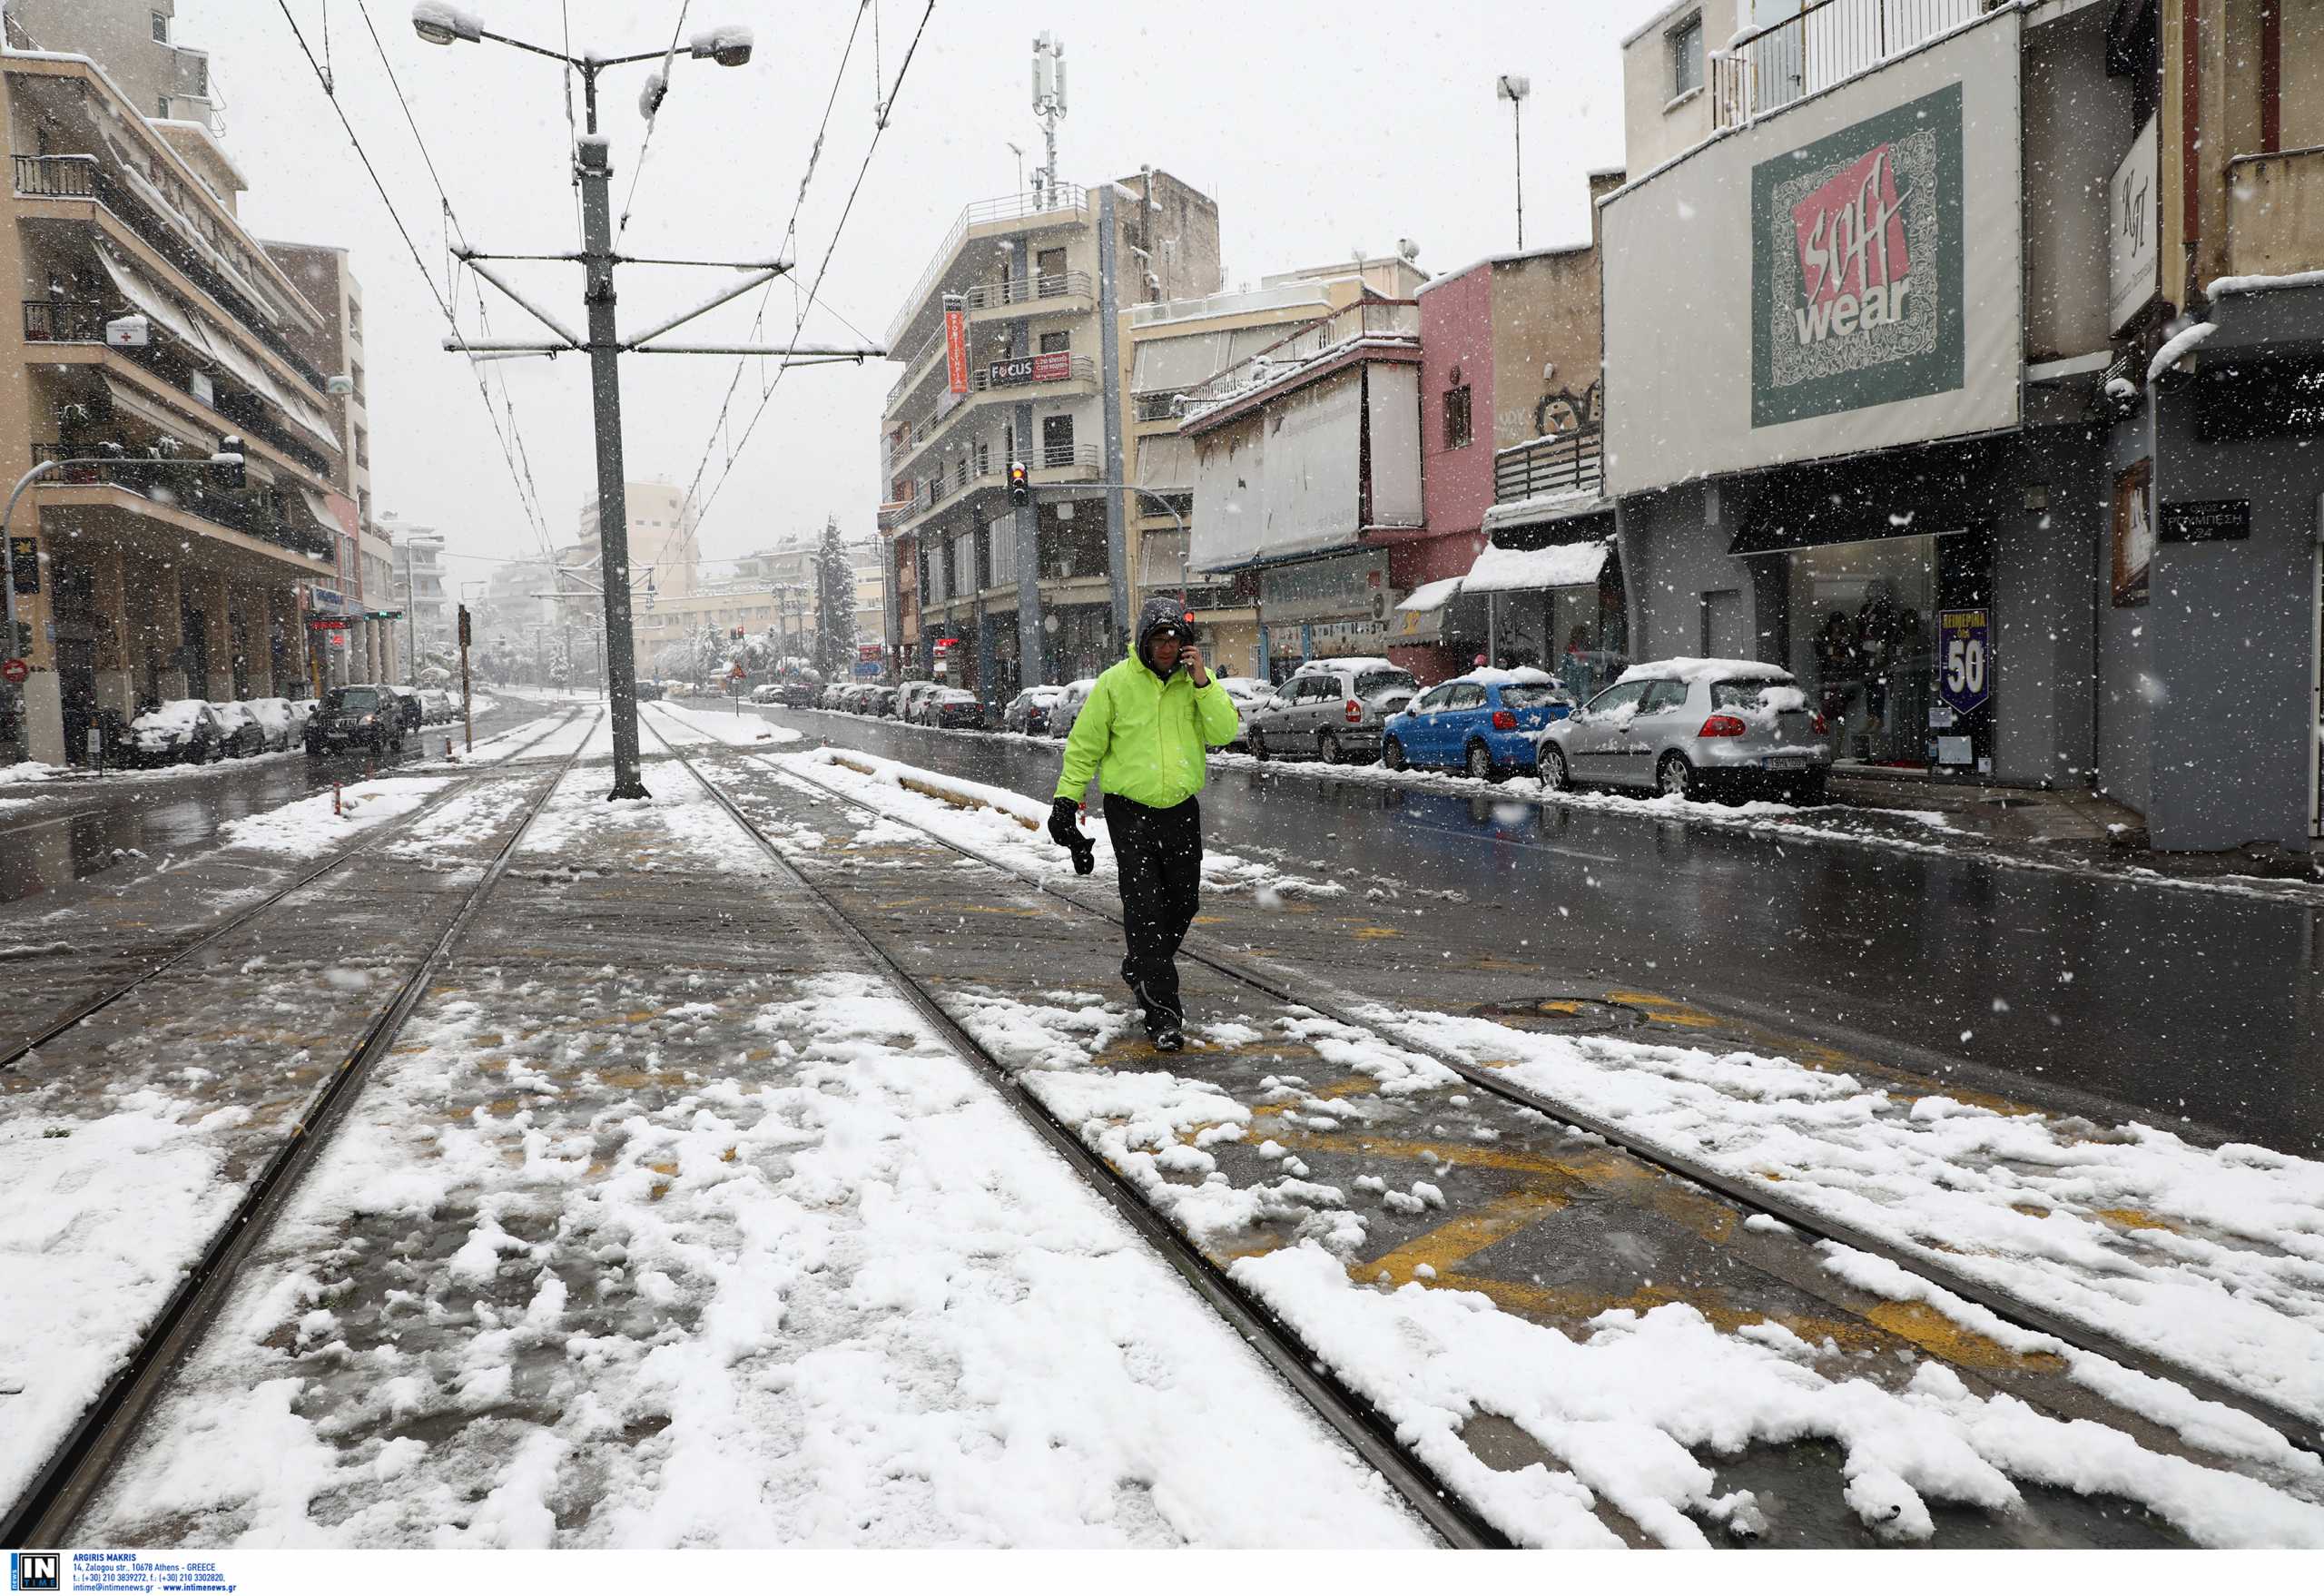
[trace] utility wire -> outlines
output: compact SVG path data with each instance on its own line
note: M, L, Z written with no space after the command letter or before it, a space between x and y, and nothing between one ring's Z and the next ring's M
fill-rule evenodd
M435 280L345 110L337 98L331 81L316 57L286 0L277 2L299 45L321 85L353 147L435 302L457 336L458 328L450 306ZM527 498L508 439L502 429L481 375L471 366L487 414L497 438L519 501L547 545L546 530L536 504Z
M647 154L658 119L660 103L657 99L654 113L647 116L645 128L633 169L632 182L619 218L615 242L616 251L625 235ZM683 0L661 72L662 99L667 99L676 44L683 31L692 0Z

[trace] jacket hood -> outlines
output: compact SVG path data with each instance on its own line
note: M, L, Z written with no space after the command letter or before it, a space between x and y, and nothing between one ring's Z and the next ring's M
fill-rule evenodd
M1192 629L1184 608L1177 600L1167 597L1156 597L1147 599L1140 609L1130 654L1149 669L1154 668L1147 652L1148 644L1157 631L1174 626L1190 637Z

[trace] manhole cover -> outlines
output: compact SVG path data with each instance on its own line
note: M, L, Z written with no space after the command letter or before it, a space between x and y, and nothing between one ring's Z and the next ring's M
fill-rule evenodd
M1551 995L1482 1005L1472 1012L1522 1030L1565 1034L1588 1034L1643 1025L1646 1015L1629 1005L1578 996Z

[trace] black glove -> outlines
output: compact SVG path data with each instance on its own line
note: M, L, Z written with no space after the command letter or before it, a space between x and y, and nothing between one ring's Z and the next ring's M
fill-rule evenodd
M1071 852L1077 874L1087 875L1094 871L1094 842L1079 830L1078 821L1080 806L1073 798L1058 796L1053 802L1048 829L1052 839Z

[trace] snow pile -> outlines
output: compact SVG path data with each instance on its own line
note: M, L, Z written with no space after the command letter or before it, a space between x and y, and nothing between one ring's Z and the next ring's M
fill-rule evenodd
M1480 552L1469 573L1461 581L1463 595L1538 590L1597 584L1610 546L1600 540L1521 551L1490 544Z
M1722 681L1764 681L1787 684L1795 681L1790 672L1778 665L1754 660L1679 656L1635 665L1624 669L1616 685L1636 681L1718 682Z
M1511 1081L1622 1127L1645 1143L1694 1158L1746 1185L1777 1181L1786 1198L2103 1331L2125 1343L2208 1371L2215 1378L2324 1424L2324 1165L2239 1143L2208 1150L2142 1124L2113 1129L1952 1096L1905 1097L1843 1073L1810 1069L1787 1059L1601 1038L1545 1036L1466 1016L1375 1012L1364 1015L1385 1032L1474 1061L1504 1060Z
M2192 324L2167 340L2158 350L2147 368L2147 381L2151 384L2156 381L2163 372L2201 348L2218 330L2214 323L2204 321Z
M2295 288L2324 287L2324 270L2270 275L2239 275L2216 278L2209 284L2207 291L2211 298Z
M336 797L340 812L334 814L334 794L320 793L253 815L226 823L219 831L222 845L299 858L316 857L331 851L357 833L417 809L428 797L444 785L442 777L396 777L370 780L345 787Z

